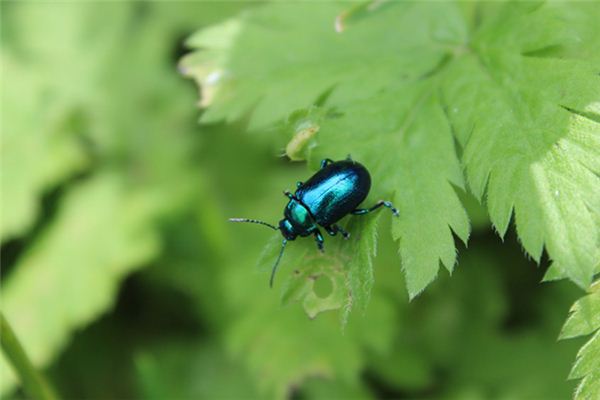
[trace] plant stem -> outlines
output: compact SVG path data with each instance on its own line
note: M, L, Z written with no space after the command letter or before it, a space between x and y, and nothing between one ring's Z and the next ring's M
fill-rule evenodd
M7 320L5 319L4 315L0 310L0 343L3 351L19 377L23 388L28 397L39 400L56 400L57 397L41 374L36 371Z

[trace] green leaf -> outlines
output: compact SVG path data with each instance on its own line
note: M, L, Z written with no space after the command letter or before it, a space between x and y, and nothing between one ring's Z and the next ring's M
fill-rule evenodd
M374 183L371 201L391 196L402 214L391 229L397 241L411 299L436 277L440 262L451 272L456 260L453 232L466 243L470 224L453 186L463 188L463 166L469 187L478 199L486 199L492 223L503 237L514 210L517 230L526 251L538 262L545 246L553 262L550 274L571 279L583 287L589 284L599 256L600 152L600 82L597 69L598 8L581 3L402 3L352 6L336 4L278 3L251 10L238 18L196 35L206 40L190 41L198 50L181 62L202 85L214 70L224 79L210 82L211 100L200 121L237 120L251 111L250 130L267 132L303 109L306 116L315 105L325 110L312 120L310 135L284 125L284 137L292 159L307 158L314 167L322 157L341 158L349 154L370 168ZM208 37L227 37L212 48ZM460 145L460 162L453 136ZM193 69L205 71L194 75Z
M379 215L375 215L370 218L358 217L350 218L344 229L351 233L349 240L343 240L340 235L325 242L325 253L318 252L313 241L288 243L278 270L293 271L290 277L285 280L282 291L282 300L285 305L294 301L301 302L305 311L310 318L314 318L321 312L345 308L341 320L345 323L352 308L356 306L359 310L364 312L367 306L374 281L373 274L373 258L376 253L377 241L376 232ZM281 235L277 232L266 246L258 262L259 270L269 273L281 249Z
M570 378L582 378L581 386L576 393L576 398L597 398L600 393L597 385L590 385L591 381L597 379L600 373L600 332L596 332L592 337L581 349L578 354L577 359L570 374ZM591 391L592 389L597 391Z
M318 400L319 399L345 399L349 400L368 399L373 399L375 398L372 393L368 390L368 386L363 382L350 385L346 385L318 378L314 378L307 381L301 388L300 393L303 398Z
M2 240L21 234L34 222L41 194L86 166L86 175L64 186L56 200L57 214L41 216L40 225L2 283L3 307L37 367L46 367L67 344L72 334L111 308L124 277L156 256L161 247L154 222L187 205L191 195L203 190L200 173L189 165L195 143L193 111L186 106L195 98L184 81L176 74L171 57L182 30L188 32L202 20L220 18L223 12L240 6L227 6L216 11L203 4L183 4L176 11L157 3L141 11L140 5L123 3L69 3L58 4L11 3L3 17L3 70L9 74L3 85L9 96L2 96L2 104L10 114L2 122L2 201L8 211L2 214ZM4 395L16 382L2 364L0 394Z
M370 235L378 222L370 219L350 218L346 227L353 233L348 241L339 236L326 238L324 255L319 253L313 240L298 240L288 243L272 290L268 285L269 274L281 245L281 235L261 227L248 224L228 224L228 248L223 253L226 259L220 264L208 262L205 281L198 279L197 264L192 262L188 271L188 285L196 284L195 297L204 296L206 280L218 287L214 297L207 298L205 307L215 309L211 314L223 325L223 333L219 333L232 357L245 368L259 387L260 393L269 398L284 398L312 378L329 382L337 387L361 387L360 375L368 353L382 354L387 351L397 325L398 311L389 294L374 290L366 313L345 314L346 309L320 312L314 319L307 319L303 303L295 301L293 288L311 284L313 299L319 295L327 297L328 287L321 287L309 278L296 279L295 269L302 271L305 265L314 265L317 273L344 277L344 286L339 286L347 294L350 289L346 282L348 259L356 256L354 241L361 242L360 235ZM238 170L221 180L217 191L225 191L221 195L231 199L233 206L221 204L230 216L250 216L272 221L285 203L285 198L274 190L292 182L303 168L273 168L274 164L265 165L261 171L272 171L271 180L256 180L257 187L245 189L242 184L260 172L258 163L250 163L247 169ZM245 154L247 146L228 131L227 135L213 135L212 141L224 141L223 147L240 156ZM335 261L338 270L324 269L321 262L335 256L345 263ZM245 196L231 196L240 190L240 184L244 190ZM321 304L315 303L307 308L320 311ZM349 318L344 328L340 329L340 319ZM354 223L360 223L363 230L354 231ZM220 165L220 155L215 157L214 165ZM256 261L259 257L260 270L256 272ZM279 293L283 298L283 307L278 301ZM396 258L393 249L389 257Z
M283 398L292 388L301 384L310 377L316 377L337 382L343 385L355 386L360 384L360 372L368 350L379 353L387 349L394 331L392 322L395 317L394 309L387 299L374 298L372 303L377 304L378 312L366 315L363 320L349 322L344 333L340 330L338 317L333 314L323 314L311 321L291 306L284 308L273 302L273 295L259 297L255 292L254 296L246 296L246 307L238 310L243 313L228 327L226 340L230 351L245 367L255 379L259 387L260 392L271 397ZM247 278L244 287L248 291Z
M301 301L304 309L307 314L311 319L316 317L321 312L338 309L343 307L348 297L346 286L346 281L343 270L343 266L337 265L337 259L333 257L321 256L303 262L303 266L302 270L295 270L284 291L283 300L284 304L290 301Z
M600 328L600 280L591 288L591 293L577 301L572 308L569 317L565 323L561 332L560 338L565 339L590 334Z
M437 80L417 81L438 67L446 58L443 50L433 46L429 31L438 27L441 22L427 6L401 5L385 8L340 35L333 30L333 22L341 10L337 4L321 5L279 4L265 7L241 21L242 29L233 44L227 61L220 57L221 66L231 78L220 87L212 104L203 116L203 122L222 118L235 119L257 102L250 125L256 128L275 123L294 111L310 105L320 98L328 108L312 119L319 132L314 137L319 147L307 154L314 166L321 157L344 158L348 153L367 166L373 175L374 189L370 202L396 194L393 198L402 215L393 228L395 238L400 240L400 251L410 296L414 297L436 276L440 261L451 271L455 262L455 251L451 228L465 242L469 233L468 219L451 184L462 186L463 181L451 133L436 90ZM381 27L398 25L413 33L407 36L397 31L393 40L386 39L389 33ZM459 15L453 7L442 5L453 23L460 24ZM352 268L361 268L363 272L352 272L368 278L370 266L357 264ZM298 141L295 135L288 147L293 157L301 149L293 145ZM372 247L364 244L358 254L373 251ZM303 22L308 19L314 21L308 30ZM324 94L334 86L330 96ZM235 101L228 100L235 93ZM278 33L272 38L274 28Z
M393 222L392 231L394 238L399 240L399 251L410 297L414 297L437 276L440 260L451 273L456 259L456 252L452 235L452 230L466 243L469 233L469 225L466 213L462 206L452 185L463 186L459 163L455 155L451 133L438 99L433 90L432 82L414 83L384 90L375 97L345 105L346 116L325 122L321 127L323 137L316 152L322 156L350 153L358 160L362 159L374 178L373 193L367 202L373 203L377 200L389 198L390 190L394 191L393 201L400 212L400 217ZM350 136L353 142L360 143L368 142L370 146L357 146L347 142ZM403 93L403 98L397 98L398 91ZM382 118L368 118L380 114Z
M581 43L591 47L594 38L577 31L596 25L592 18L584 15L585 5L548 4L524 4L504 8L484 19L462 54L449 65L443 91L452 125L464 150L463 159L470 188L478 198L487 192L487 202L492 222L501 236L505 233L514 209L517 231L524 248L536 261L540 259L544 245L553 262L550 274L568 277L584 288L589 286L599 253L598 238L599 224L593 219L600 211L600 181L596 175L600 169L600 122L588 115L600 115L600 82L596 67L583 52L569 51ZM596 7L588 10L599 18Z
M2 282L3 301L2 306L34 364L41 366L47 365L61 348L65 346L71 333L90 322L112 305L121 279L156 254L159 249L159 241L149 222L156 206L146 197L128 191L128 186L115 174L107 173L98 176L73 190L68 196L54 222L20 261L15 272ZM2 392L14 382L3 363Z
M308 109L298 110L287 117L285 123L275 129L285 133L291 133L290 137L285 139L289 140L285 149L285 153L291 161L297 161L305 160L309 157L312 150L317 144L316 136L320 130L320 126L323 120L328 117L327 110L316 106Z
M12 238L23 234L34 222L39 210L38 198L53 185L85 167L87 161L83 150L73 138L76 133L70 123L77 111L72 100L62 98L50 84L40 76L39 71L29 66L7 51L2 51L3 86L2 107L4 114L2 125L2 166L0 172L3 208L11 212L3 212L0 221L0 240L4 242ZM50 101L55 96L59 97Z
M581 348L577 355L577 359L572 369L569 377L572 379L581 379L575 394L575 399L594 399L600 397L600 285L600 281L596 281L592 287L589 294L576 302L571 309L571 313L564 326L560 336L561 339L577 337L594 333L590 340Z
M137 379L141 397L150 399L169 398L191 399L196 398L219 398L223 399L246 398L259 399L255 384L239 365L234 363L217 343L204 343L189 341L184 341L180 343L171 343L166 348L164 343L158 344L136 355L135 362Z

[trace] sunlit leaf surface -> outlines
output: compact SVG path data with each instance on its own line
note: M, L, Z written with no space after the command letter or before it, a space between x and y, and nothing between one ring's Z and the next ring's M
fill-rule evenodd
M553 263L550 276L568 277L584 288L590 284L599 254L599 244L600 164L600 80L596 66L599 8L587 4L543 3L502 4L490 3L379 3L357 8L342 4L277 3L264 6L194 36L189 43L200 49L182 61L182 69L210 91L201 121L237 120L251 110L250 129L256 132L270 132L292 114L318 106L327 111L316 116L310 139L300 140L297 128L286 131L291 158L298 158L303 149L312 166L322 157L343 158L348 153L365 164L374 175L373 199L391 197L402 214L393 227L410 297L417 295L436 277L440 262L451 272L457 259L453 233L466 243L470 224L455 191L463 186L463 167L470 191L485 201L495 228L503 236L514 211L517 231L526 251L537 261L545 247ZM210 39L217 36L224 38L212 45Z
M576 361L571 371L570 378L581 380L576 390L574 398L578 400L599 398L600 392L600 280L593 285L589 294L576 302L571 309L571 313L563 328L561 335L562 339L575 337L592 334L592 337L583 346L578 353Z

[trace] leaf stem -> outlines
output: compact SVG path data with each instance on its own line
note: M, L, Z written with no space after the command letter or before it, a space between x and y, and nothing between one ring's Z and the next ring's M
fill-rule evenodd
M44 378L33 366L26 354L17 337L1 311L0 312L0 344L3 351L21 380L22 386L28 397L39 400L56 400L57 397Z

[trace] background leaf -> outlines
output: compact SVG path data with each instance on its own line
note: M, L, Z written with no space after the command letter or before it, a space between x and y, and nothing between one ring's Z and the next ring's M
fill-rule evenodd
M64 211L60 212L53 226L22 260L17 271L3 287L3 311L15 326L16 331L33 361L38 365L46 365L63 346L71 332L88 323L100 313L112 305L117 285L124 275L156 254L159 250L157 238L147 224L153 206L138 196L124 195L124 186L115 175L100 176L75 190L65 200ZM10 370L3 364L3 390L14 383L14 379L6 379ZM74 272L70 265L79 265ZM90 209L96 210L93 214L88 213Z
M27 4L7 4L3 30L3 62L9 77L2 99L11 115L3 121L2 194L4 211L2 217L3 308L36 366L47 366L67 344L72 334L91 322L114 305L119 286L127 274L144 266L161 252L161 244L156 224L181 209L201 185L201 175L189 167L192 146L191 133L195 126L191 104L194 94L176 74L171 55L173 41L197 26L198 19L185 12L173 12L163 4L145 10L133 4ZM12 372L3 361L0 392L5 393L16 384ZM209 19L222 14L206 12L204 18ZM236 8L227 6L219 11L224 14ZM201 4L188 10L203 9ZM44 211L36 221L38 209ZM111 20L110 29L103 23ZM160 14L159 24L153 21Z

